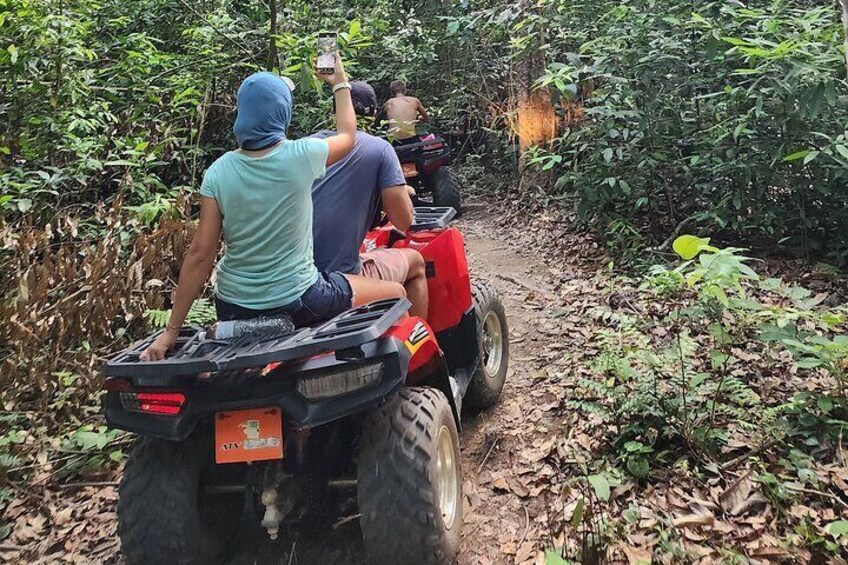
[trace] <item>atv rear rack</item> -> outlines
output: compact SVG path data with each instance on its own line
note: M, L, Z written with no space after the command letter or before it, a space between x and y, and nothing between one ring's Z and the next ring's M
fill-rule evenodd
M104 372L107 377L169 377L261 367L270 363L306 358L326 352L347 350L380 337L408 310L412 303L405 298L378 301L349 310L316 327L302 329L293 333L241 337L228 340L204 339L205 332L197 326L182 327L173 351L164 360L147 362L139 360L140 354L165 330L160 330L144 340L124 350L105 363Z
M450 153L451 149L448 143L441 136L424 141L396 146L395 151L398 157L401 162L413 162L424 159L440 158Z
M414 210L414 219L408 231L424 231L444 228L448 226L451 220L456 216L457 212L453 207L416 207Z

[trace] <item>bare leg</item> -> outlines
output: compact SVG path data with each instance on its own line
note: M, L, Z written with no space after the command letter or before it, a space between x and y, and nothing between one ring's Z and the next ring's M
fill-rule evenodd
M409 249L403 249L404 253L409 265L409 269L406 282L404 284L407 296L412 303L409 313L413 316L417 316L426 320L428 313L428 288L426 276L425 263L423 257L419 252Z
M357 275L344 274L346 278L351 285L354 295L353 307L384 299L406 297L406 292L404 288L401 284L395 282L378 280Z

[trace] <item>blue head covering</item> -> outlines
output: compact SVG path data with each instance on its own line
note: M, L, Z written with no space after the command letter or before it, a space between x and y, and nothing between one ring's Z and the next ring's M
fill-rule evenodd
M292 106L292 90L283 79L271 72L256 72L243 81L237 93L237 105L238 111L233 130L240 147L250 150L264 149L285 138L287 128L291 120Z

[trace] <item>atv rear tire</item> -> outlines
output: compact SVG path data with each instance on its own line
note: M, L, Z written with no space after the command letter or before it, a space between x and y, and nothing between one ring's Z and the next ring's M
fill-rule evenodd
M459 182L454 171L449 167L443 167L435 171L431 181L434 206L441 207L453 207L459 216L462 212L461 207L461 196Z
M452 563L458 551L463 502L458 432L451 408L445 395L437 389L415 387L403 389L382 406L369 415L363 431L358 462L358 497L361 516L360 521L366 551L372 563L399 565L438 565Z
M202 495L203 478L214 465L212 450L213 440L202 441L198 438L184 442L177 442L141 437L136 443L127 463L119 489L118 516L118 529L124 555L129 565L210 565L222 562L226 555L230 542L240 523L244 502L243 495Z
M463 403L472 411L480 411L496 404L503 388L508 368L509 352L508 327L504 308L501 301L491 288L484 284L476 283L472 288L478 342L479 362L470 382Z

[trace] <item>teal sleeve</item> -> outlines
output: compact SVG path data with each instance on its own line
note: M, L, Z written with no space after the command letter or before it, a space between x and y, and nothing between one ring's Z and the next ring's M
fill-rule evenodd
M299 140L305 144L305 151L310 163L313 179L318 179L323 178L326 172L326 166L329 153L329 147L326 141L322 139L308 138Z
M214 183L212 179L213 176L208 169L204 175L200 190L201 196L217 199L214 188Z

